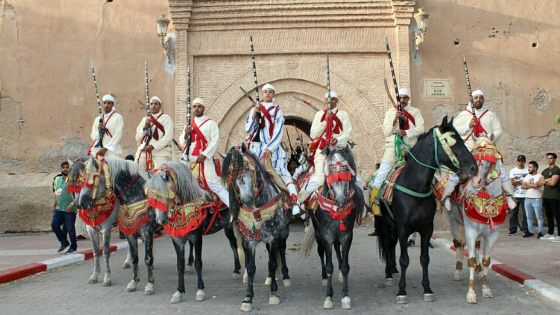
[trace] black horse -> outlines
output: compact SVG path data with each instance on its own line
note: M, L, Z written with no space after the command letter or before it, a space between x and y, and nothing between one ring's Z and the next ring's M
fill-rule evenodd
M277 256L279 255L282 261L282 271L284 278L284 286L291 286L285 259L285 243L288 236L288 225L291 215L289 207L289 199L287 191L281 190L255 154L248 150L244 143L240 148L232 147L224 160L222 171L222 180L227 184L230 197L230 212L243 237L243 247L246 258L245 264L248 275L247 292L240 309L242 311L252 311L253 284L256 268L255 263L256 247L262 241L266 243L269 254L269 261L268 266L271 291L269 301L270 305L280 304L280 300L277 292L278 288L274 274L277 268Z
M321 194L318 198L319 208L315 211L309 211L313 224L307 229L302 246L302 252L310 252L313 234L317 241L322 268L322 284L327 286L327 290L323 308L330 309L334 307L332 299L333 294L332 277L334 269L332 261L332 248L334 247L342 276L339 276L339 281L343 283L342 309L351 309L351 300L348 293L349 253L353 237L354 223L361 218L364 207L364 200L362 189L356 186L356 167L354 158L349 147L333 147L325 150L326 157L325 164L325 183Z
M193 244L195 252L194 264L198 277L198 290L196 294L196 301L205 301L204 284L202 277L202 236L208 234L213 234L223 229L228 239L234 254L234 270L231 279L239 279L241 266L238 251L237 241L230 220L229 210L225 207L215 212L211 212L212 203L209 195L198 185L198 180L182 162L172 161L162 166L160 171L154 174L146 185L149 200L154 197L162 200L162 208L154 208L157 223L163 226L172 237L172 241L177 255L177 265L178 283L177 290L172 297L171 303L179 303L185 290L184 276L185 270L185 245L188 240L191 251L188 260L192 260L192 252ZM181 216L180 211L185 211L185 207L180 208L176 201L185 205L198 206L199 215L193 212L185 214L186 217L193 218L198 215L203 216L191 227L183 230L175 229L175 225L168 224L170 221L169 217L174 210L173 215Z
M440 126L436 126L426 133L420 136L417 143L406 157L406 163L402 172L396 181L393 202L389 209L382 207L382 216L375 219L375 227L378 233L378 239L380 255L386 262L386 283L390 285L394 282L392 275L396 270L395 248L398 240L401 250L400 262L401 270L401 276L397 298L397 303L407 303L406 282L406 273L409 262L407 239L410 234L417 232L421 235L421 251L420 260L423 270L422 284L424 289L424 300L429 302L434 300L434 295L430 285L428 273L429 257L429 250L428 245L433 232L433 222L436 211L436 199L432 192L432 183L436 170L444 166L456 173L462 178L470 177L478 171L477 163L465 145L462 139L453 127L453 119L448 122L446 116Z

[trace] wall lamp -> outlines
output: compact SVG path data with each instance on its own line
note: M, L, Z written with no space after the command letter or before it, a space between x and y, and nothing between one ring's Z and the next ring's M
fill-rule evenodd
M420 34L419 34L415 32L414 45L414 58L416 59L417 52L420 48L420 44L424 42L425 36L426 30L427 32L428 20L429 14L426 12L421 8L419 8L418 12L415 14L413 16L416 21Z

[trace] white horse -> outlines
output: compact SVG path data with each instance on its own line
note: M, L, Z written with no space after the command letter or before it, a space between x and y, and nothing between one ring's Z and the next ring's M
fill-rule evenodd
M468 261L469 275L468 292L466 297L467 303L477 303L474 281L475 272L483 272L479 278L482 288L483 297L491 298L493 295L488 285L488 271L491 261L490 256L491 250L498 238L500 226L505 220L508 204L502 189L502 185L499 172L500 172L501 156L492 142L486 138L479 138L472 153L479 164L479 174L467 182L466 186L460 189L460 198L458 204L453 200L450 215L451 231L454 238L453 243L457 250L456 271L454 277L454 281L460 281L465 244L468 249ZM484 241L484 251L482 260L478 252L482 237Z

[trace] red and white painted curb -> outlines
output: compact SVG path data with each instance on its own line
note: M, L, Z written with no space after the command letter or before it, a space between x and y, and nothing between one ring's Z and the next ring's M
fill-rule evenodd
M560 304L560 289L541 281L535 277L518 270L492 258L490 267L494 271L510 279L535 290L555 302ZM438 236L433 234L432 239L451 251L456 252L456 249L452 242L444 238ZM466 250L464 254L468 254Z
M16 280L28 276L50 270L64 266L67 266L79 262L93 258L93 250L89 249L81 252L65 255L40 262L34 263L2 271L0 271L0 283L4 283ZM121 250L129 247L127 240L110 245L110 252ZM163 234L159 235L155 234L154 239L160 238ZM144 243L143 239L138 239L138 243L140 244ZM103 252L103 249L100 250L100 256Z

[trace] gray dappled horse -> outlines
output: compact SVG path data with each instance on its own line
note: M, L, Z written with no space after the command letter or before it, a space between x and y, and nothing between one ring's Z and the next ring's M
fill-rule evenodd
M109 218L102 225L105 245L109 243L110 226L119 218L119 211L124 211L128 219L141 218L135 225L131 226L130 230L122 229L123 222L118 222L122 232L126 235L129 246L129 250L132 258L133 276L125 291L130 292L136 291L139 282L138 267L138 237L141 236L145 242L145 262L147 266L148 280L144 293L149 295L154 293L153 258L153 237L155 217L153 212L148 209L146 196L144 192L144 186L148 177L148 173L140 170L136 163L118 158L107 158L99 161L90 156L85 168L83 187L78 198L78 204L81 209L90 209L94 207L99 198L104 198L108 192L114 196L107 199L115 199L114 210ZM105 246L106 261L108 266L108 250ZM95 269L92 278L96 278L99 271ZM90 236L94 239L95 233L90 232Z
M272 178L256 155L246 148L245 143L240 148L232 147L224 159L222 170L222 180L227 184L230 198L230 213L240 231L243 236L243 247L246 258L245 262L248 275L248 279L246 295L239 310L247 312L252 310L253 284L256 268L255 263L256 247L262 241L266 243L269 254L268 273L270 280L271 293L269 299L269 305L279 304L280 300L277 292L278 288L275 277L275 272L277 268L277 255L279 254L283 264L282 271L284 278L284 286L291 286L285 259L285 242L289 234L288 225L291 216L288 193L278 188Z
M205 301L204 284L202 277L202 236L208 234L213 234L223 229L228 239L234 254L234 270L231 279L239 279L241 266L238 251L237 243L230 219L229 209L226 207L219 209L219 213L208 211L213 205L213 201L206 191L200 187L198 180L182 162L172 161L162 166L159 171L152 175L146 185L149 200L157 199L155 203L162 202L159 207L154 207L156 222L164 227L172 237L172 241L176 252L178 281L177 290L171 299L171 303L178 303L185 292L184 274L185 270L185 245L188 240L190 245L194 244L195 252L195 259L194 263L198 278L198 290L196 294L196 301ZM197 207L203 217L193 226L186 229L172 231L168 224L173 216L181 216L180 209L185 206L190 207ZM197 213L188 212L194 216L200 215Z
M341 301L343 309L351 309L351 300L348 293L349 253L353 237L354 223L361 218L364 207L363 191L361 187L356 186L356 167L353 155L349 147L335 147L325 149L326 160L324 165L325 183L322 191L318 198L318 209L314 211L309 211L311 219L313 224L308 227L302 246L303 255L308 254L311 249L313 235L317 242L318 251L321 261L323 279L322 284L327 286L326 295L323 308L330 309L334 306L332 299L333 294L332 277L334 269L332 261L332 253L333 245L339 264L339 269L342 275L341 281L343 285L343 297Z

